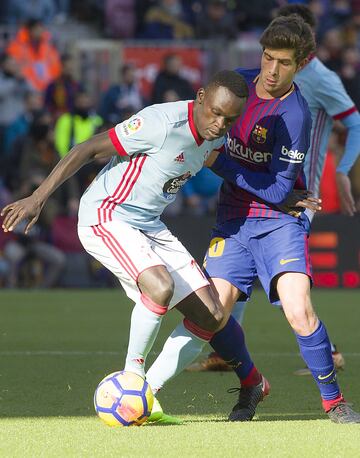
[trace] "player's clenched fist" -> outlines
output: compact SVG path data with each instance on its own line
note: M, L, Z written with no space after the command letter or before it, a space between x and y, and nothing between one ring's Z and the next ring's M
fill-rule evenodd
M2 225L4 232L12 231L22 220L28 219L29 221L25 228L25 234L29 233L28 232L37 220L41 211L42 206L36 198L33 195L26 198L22 199L10 204L3 208L0 215L4 217Z

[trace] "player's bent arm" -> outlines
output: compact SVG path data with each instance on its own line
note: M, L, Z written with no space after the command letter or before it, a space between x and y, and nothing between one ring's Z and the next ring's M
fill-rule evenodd
M2 225L5 232L13 230L24 219L30 220L25 229L26 234L37 220L42 208L49 197L60 185L73 175L84 165L97 158L109 159L117 153L110 138L109 139L108 131L94 136L87 141L73 147L67 155L62 159L58 163L49 175L35 191L31 196L8 205L2 210L1 214L4 218Z
M360 116L359 112L355 112L341 119L341 121L347 129L347 137L343 156L338 166L336 171L343 174L347 175L358 157L360 153Z
M242 166L229 158L224 154L219 154L211 166L211 170L219 176L227 180L267 202L273 204L279 204L286 200L293 188L298 174L293 171L288 174L286 170L281 172L272 171L268 172L254 172ZM297 170L300 171L300 166Z

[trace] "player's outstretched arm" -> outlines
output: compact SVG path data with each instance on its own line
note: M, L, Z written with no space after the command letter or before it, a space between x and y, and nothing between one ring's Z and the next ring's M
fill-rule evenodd
M12 231L21 221L27 219L28 223L25 228L25 233L28 233L31 228L36 222L40 214L42 208L49 197L60 185L73 175L85 164L97 158L109 158L117 153L108 135L108 132L104 132L93 137L87 141L73 147L65 157L61 159L49 175L35 191L29 197L19 200L4 207L0 215L4 217L2 225L4 232Z

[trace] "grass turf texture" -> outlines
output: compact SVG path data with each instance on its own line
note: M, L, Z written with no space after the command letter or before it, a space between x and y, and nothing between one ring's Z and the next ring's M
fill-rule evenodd
M226 388L238 385L232 373L184 373L170 383L158 396L166 412L184 418L186 424L179 426L148 426L137 428L109 428L95 416L92 404L93 393L98 383L106 374L122 368L126 352L131 304L119 290L69 291L0 292L1 323L0 328L0 456L13 457L76 457L117 456L124 457L227 456L278 457L315 456L357 457L360 453L360 425L338 425L331 423L322 412L317 389L310 377L296 377L291 373L303 365L293 336L282 314L269 305L261 292L255 292L244 323L249 348L257 365L269 379L272 385L271 395L259 408L254 422L237 424L225 422L227 415L235 401L234 395L226 394ZM353 402L356 409L360 410L360 389L358 378L360 373L359 326L360 316L359 295L358 291L314 291L313 298L320 316L327 325L330 335L346 355L346 370L338 376L346 397ZM149 364L159 351L166 337L180 319L178 312L170 312L165 318L153 352L149 358Z

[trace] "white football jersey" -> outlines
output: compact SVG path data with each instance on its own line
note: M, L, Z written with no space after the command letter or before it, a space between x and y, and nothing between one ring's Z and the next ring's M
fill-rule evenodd
M124 221L141 230L154 231L161 230L165 226L160 220L160 216L167 205L174 201L176 194L184 183L201 169L209 153L214 149L221 147L224 141L223 137L213 141L206 141L199 137L195 128L193 118L194 101L180 101L149 106L139 112L109 131L110 137L118 153L102 170L82 196L79 211L79 226L91 226L118 219Z

